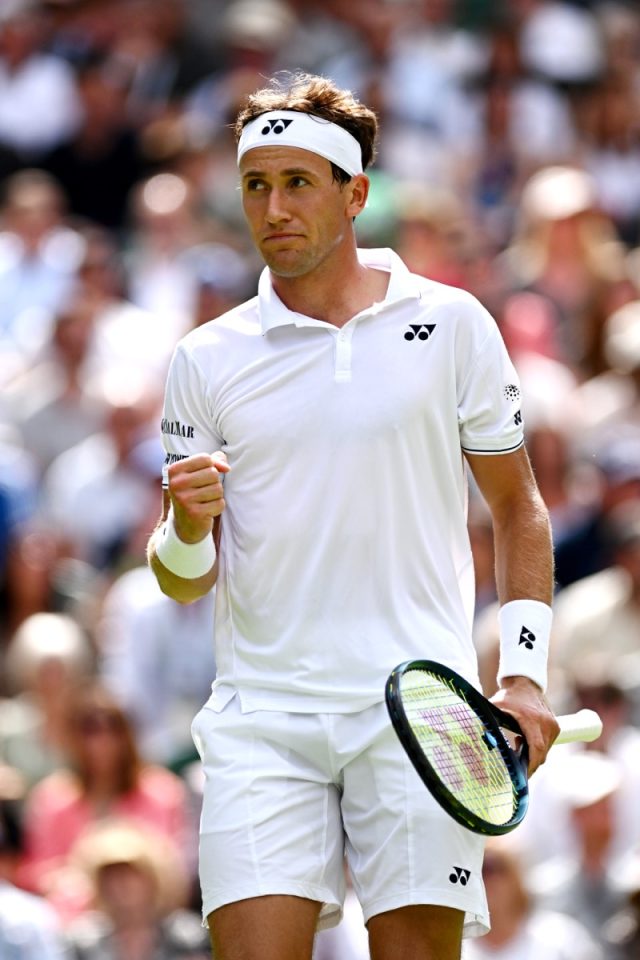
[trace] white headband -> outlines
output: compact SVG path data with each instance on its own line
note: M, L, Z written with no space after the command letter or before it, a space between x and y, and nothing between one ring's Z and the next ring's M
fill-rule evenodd
M282 110L266 113L249 122L243 129L238 146L238 163L246 152L257 147L277 145L296 147L313 152L331 161L351 176L363 172L361 148L357 140L341 126L316 116L297 111Z

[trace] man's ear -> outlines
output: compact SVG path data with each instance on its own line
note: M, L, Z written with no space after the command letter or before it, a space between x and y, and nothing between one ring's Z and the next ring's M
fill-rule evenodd
M350 218L355 218L362 212L366 204L369 193L370 185L370 179L364 174L357 174L344 186L347 193L347 198L348 204L347 209L347 213Z

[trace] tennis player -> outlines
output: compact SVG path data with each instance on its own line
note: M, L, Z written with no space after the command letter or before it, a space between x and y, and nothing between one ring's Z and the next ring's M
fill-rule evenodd
M518 718L529 741L532 769L542 762L558 728L544 696L552 591L552 557L549 522L525 452L518 380L493 319L471 295L411 274L392 250L357 248L354 222L365 206L378 129L372 111L322 77L295 76L287 86L274 82L251 96L236 121L242 201L251 236L265 263L256 297L187 335L177 346L168 377L162 429L168 454L163 517L149 544L149 561L164 592L186 604L216 586L216 682L192 729L207 774L201 822L200 868L203 904L216 960L309 960L316 929L338 922L344 897L344 853L367 922L372 960L453 960L460 956L462 936L485 932L489 923L481 872L483 840L452 821L430 797L396 739L384 706L385 677L400 660L424 657L440 660L477 682L472 640L473 568L466 523L467 464L493 513L502 636L499 703Z

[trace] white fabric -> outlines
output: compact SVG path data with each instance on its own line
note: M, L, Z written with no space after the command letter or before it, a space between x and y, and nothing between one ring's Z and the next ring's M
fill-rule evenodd
M473 564L466 524L467 480L461 449L488 455L517 450L523 440L518 381L494 321L470 294L410 274L398 257L385 249L360 251L364 263L391 274L386 300L358 314L341 328L288 311L273 291L268 270L261 277L258 297L190 333L177 347L169 372L164 413L164 439L168 462L196 452L224 450L231 468L226 476L216 613L216 700L228 698L237 687L244 709L355 711L380 700L389 671L409 656L439 658L474 681L477 665L470 633L474 607Z
M397 739L383 703L353 714L295 714L272 711L242 713L236 697L217 713L206 705L193 721L193 735L202 759L206 779L200 827L200 874L204 917L224 904L249 897L278 894L299 896L323 902L318 928L333 927L340 919L345 896L344 851L365 922L378 913L412 904L438 904L465 911L465 936L480 936L489 926L481 868L485 839L463 828L447 815L427 791Z
M544 691L547 686L547 668L552 617L552 611L550 605L534 600L523 599L509 602L500 607L498 616L500 632L500 659L498 671L499 682L507 677L524 676L532 680Z
M207 535L201 540L195 543L187 543L180 539L175 528L173 511L171 507L167 519L158 530L155 539L155 549L156 555L163 565L170 571L183 578L192 579L198 578L208 573L215 564L216 556L216 549L211 535Z
M332 162L352 176L362 172L362 157L360 144L345 128L318 117L298 111L281 110L263 114L247 124L243 129L238 146L238 162L247 151L257 148L268 146L285 146L301 148L317 154Z

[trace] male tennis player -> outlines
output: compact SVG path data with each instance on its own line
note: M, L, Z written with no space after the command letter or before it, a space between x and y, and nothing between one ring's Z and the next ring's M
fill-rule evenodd
M187 335L177 347L168 377L163 427L168 467L163 520L149 542L149 560L165 593L189 603L216 583L216 683L192 730L206 770L200 853L203 906L217 960L309 960L316 927L338 922L344 893L343 852L367 921L372 960L453 960L460 955L462 937L487 930L488 917L481 876L482 840L452 821L432 800L395 738L384 704L384 684L391 669L406 658L430 657L478 680L471 633L473 574L466 520L466 461L493 513L502 629L499 703L518 717L529 741L532 769L542 762L558 728L543 695L551 614L552 564L549 524L524 448L518 381L493 320L472 296L411 274L390 250L357 250L353 221L366 205L377 128L375 114L325 79L302 76L285 88L274 83L250 97L237 122L242 200L251 235L266 264L255 298Z

